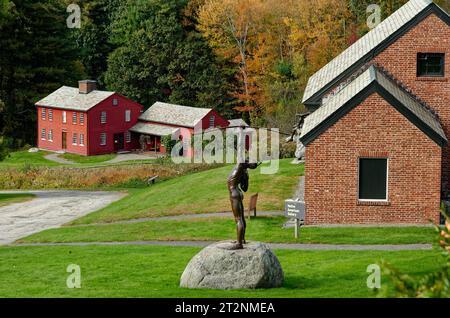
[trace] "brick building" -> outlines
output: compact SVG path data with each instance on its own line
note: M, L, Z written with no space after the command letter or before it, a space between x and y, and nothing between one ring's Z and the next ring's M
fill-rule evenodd
M313 113L306 119L301 138L306 147L305 188L306 224L368 224L381 223L404 224L427 224L429 219L439 221L440 200L449 193L450 158L447 138L450 132L450 23L450 16L430 0L411 0L406 4L311 77L305 91L303 102Z

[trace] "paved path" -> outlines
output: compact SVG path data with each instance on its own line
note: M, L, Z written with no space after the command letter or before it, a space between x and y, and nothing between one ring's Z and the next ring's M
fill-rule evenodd
M271 249L297 250L312 251L338 251L342 250L351 251L396 251L419 250L428 250L432 249L432 244L421 244L399 245L342 245L320 244L294 244L272 243L264 243ZM205 247L213 243L212 241L132 241L128 242L91 242L69 243L45 243L23 244L17 244L14 246L87 246L98 245L103 246L126 245L137 245L183 247Z
M129 153L125 153L127 154L119 154L114 158L108 161L104 162L105 163L118 163L128 161L129 161L150 160L155 159L158 157L147 154Z
M45 156L44 157L45 159L62 164L72 165L77 163L74 162L66 159L59 157L61 155L57 153L52 153Z
M27 202L17 203L5 206L0 208L0 244L8 244L18 239L43 230L50 228L58 227L73 220L100 209L122 198L127 194L116 192L94 192L72 191L1 191L0 193L31 193L37 196L35 199Z

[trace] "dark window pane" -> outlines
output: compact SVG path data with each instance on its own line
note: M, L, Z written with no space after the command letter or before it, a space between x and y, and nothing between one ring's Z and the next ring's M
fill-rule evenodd
M387 200L387 159L360 159L359 178L359 199L366 200Z
M417 74L420 78L420 76L444 76L445 72L445 53L418 53L417 60Z

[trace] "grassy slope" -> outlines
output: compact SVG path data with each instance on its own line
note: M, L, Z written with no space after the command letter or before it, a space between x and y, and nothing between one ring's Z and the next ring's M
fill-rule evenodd
M5 167L18 167L23 166L27 164L37 166L58 166L59 164L55 162L45 159L44 156L49 154L49 152L41 151L37 153L28 153L28 151L19 151L17 152L12 152L4 161L0 162L0 168Z
M223 167L180 177L157 184L149 188L141 189L130 189L129 196L99 211L77 220L72 224L85 224L99 222L109 222L137 218L165 215L170 215L230 211L228 194L226 186L226 179L231 170L231 166ZM250 187L246 197L245 207L247 207L250 194L259 193L258 211L284 210L284 200L291 197L298 182L298 178L303 172L303 166L291 165L291 159L280 160L280 171L274 175L261 175L259 169L250 172Z
M435 270L441 265L439 253L435 251L374 252L366 251L351 252L347 251L275 251L282 265L285 275L285 283L283 288L272 289L227 291L211 290L191 290L178 288L179 279L187 263L200 250L196 248L175 247L127 246L77 247L0 247L0 297L373 297L374 293L366 288L367 273L366 269L369 264L377 263L384 258L402 270L414 274L422 274ZM66 282L68 275L66 269L69 264L81 265L82 289L67 289ZM383 286L388 281L383 277L382 282Z
M80 164L94 164L103 163L110 160L114 159L116 156L116 154L112 154L93 156L83 156L74 154L66 153L59 156L63 158Z
M8 205L13 203L17 203L29 201L35 197L33 194L24 194L13 193L9 194L0 194L0 207Z
M235 231L234 222L231 216L226 219L220 218L186 221L151 221L127 224L114 224L87 226L73 226L47 230L20 240L20 242L34 243L39 242L79 242L146 241L200 240L213 241L229 239L234 239ZM283 229L282 225L287 220L283 217L276 217L272 218L260 218L249 221L247 231L248 240L283 243L312 243L335 244L402 244L429 243L433 242L436 236L434 229L426 227L374 228L320 228L312 227L302 228L300 238L296 240L293 234L293 229Z

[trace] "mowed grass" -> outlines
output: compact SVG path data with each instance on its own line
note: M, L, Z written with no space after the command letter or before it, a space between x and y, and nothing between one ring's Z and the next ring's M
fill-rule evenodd
M194 214L212 212L222 212L231 210L226 182L227 178L233 167L229 165L224 167L209 170L179 177L156 184L148 188L140 189L129 189L129 196L101 210L74 221L72 224L84 224L115 221L166 215ZM259 193L258 206L259 211L284 210L284 199L292 198L299 180L299 176L303 174L303 165L290 165L291 159L284 159L279 161L280 165L278 173L271 175L264 175L260 173L260 168L250 171L250 186L245 198L244 206L247 210L249 197L255 193Z
M114 159L117 155L115 154L111 154L92 156L83 156L74 154L66 153L59 156L67 160L80 164L89 164L89 165L101 163Z
M0 194L0 207L15 203L19 203L24 202L31 200L36 196L32 194L11 193L6 193L8 194Z
M235 224L230 212L230 218L218 218L176 221L149 221L136 223L81 226L73 226L47 230L19 240L22 243L94 242L158 241L213 241L235 239ZM431 243L435 241L438 236L432 227L364 227L330 228L308 227L302 228L299 239L294 239L294 229L281 227L286 219L282 217L261 217L247 222L247 240L280 243L302 243L335 244L404 244Z
M269 289L224 291L218 290L197 290L183 289L179 287L179 280L188 261L201 249L185 247L127 246L59 246L57 247L0 247L0 297L181 297L253 297L257 298L272 297L288 297L292 298L307 297L375 297L374 292L368 289L366 283L368 275L366 271L368 265L377 263L384 259L405 272L415 275L421 275L436 270L442 265L439 251L410 251L392 252L370 251L301 251L275 250L284 271L285 281L283 288ZM65 271L70 264L80 265L81 271L81 289L68 289L66 283L69 273ZM382 286L390 286L387 277L382 277Z
M37 166L47 166L51 167L61 165L57 163L46 159L43 157L51 153L42 151L35 153L30 153L25 150L23 151L19 151L10 153L9 156L0 162L0 168L17 167L28 165Z

